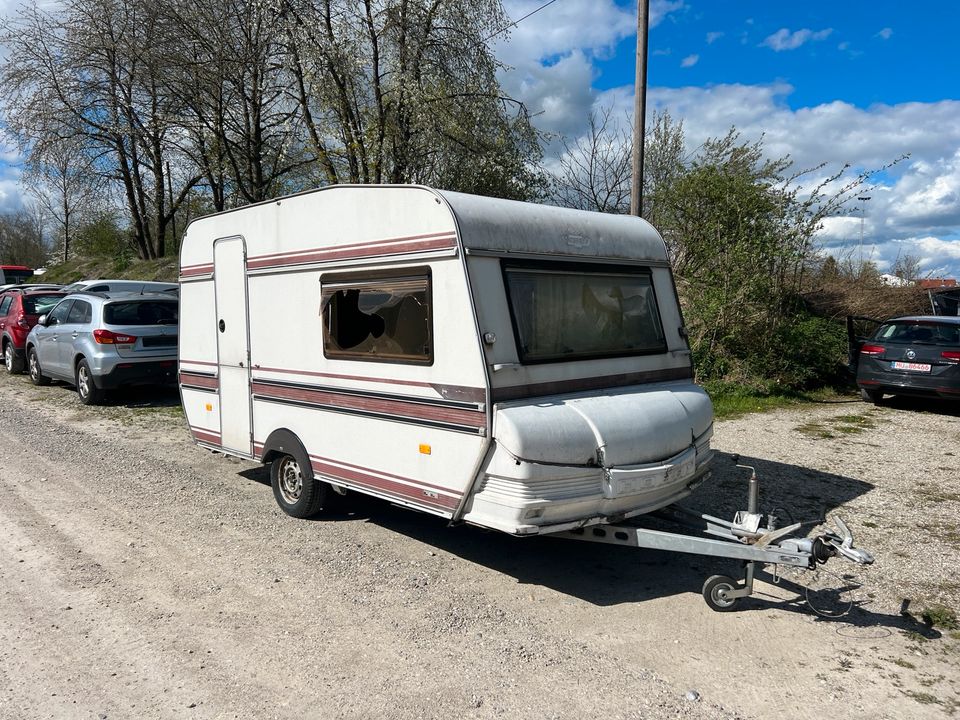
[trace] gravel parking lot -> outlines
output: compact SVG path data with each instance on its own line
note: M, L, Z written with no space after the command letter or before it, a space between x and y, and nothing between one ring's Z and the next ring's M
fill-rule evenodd
M746 473L733 467L729 455L737 452L760 472L764 507L804 521L840 513L878 562L866 569L836 560L825 567L838 575L814 579L848 588L862 583L845 618L827 620L809 611L788 581L759 583L759 593L730 613L712 613L699 595L705 577L738 569L725 561L551 539L520 540L470 527L447 528L442 521L367 498L350 497L340 510L314 522L291 520L276 508L265 469L192 447L173 394L142 394L129 403L88 409L66 387L33 388L25 378L2 375L0 391L0 718L679 718L941 718L960 708L960 635L937 605L960 610L960 411L898 402L877 408L858 401L811 405L717 423L715 477L686 504L725 517L745 505ZM936 627L921 618L931 608Z

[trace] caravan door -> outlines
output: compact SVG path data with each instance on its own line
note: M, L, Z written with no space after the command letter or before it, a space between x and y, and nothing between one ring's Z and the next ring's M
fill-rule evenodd
M214 245L214 276L216 311L221 430L221 440L223 448L248 456L252 454L251 415L251 402L249 356L248 299L246 275L246 246L242 236L217 240Z

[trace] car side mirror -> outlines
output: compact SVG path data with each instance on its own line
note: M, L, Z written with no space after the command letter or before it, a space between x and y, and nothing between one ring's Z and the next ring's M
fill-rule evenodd
M41 315L38 319L37 324L41 326L46 327L48 326L48 319L49 319L47 314L43 314L45 315Z

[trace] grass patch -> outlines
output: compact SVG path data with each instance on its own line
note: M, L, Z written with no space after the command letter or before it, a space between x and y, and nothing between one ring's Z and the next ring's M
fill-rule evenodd
M44 276L35 280L67 284L80 280L101 278L178 282L178 257L173 255L157 260L143 261L132 257L128 254L119 254L115 256L74 258L65 263L50 266Z
M941 704L941 700L936 696L927 692L919 692L910 690L906 690L905 694L921 704Z
M892 661L894 664L907 669L914 669L917 667L912 663L903 659L897 658Z
M955 611L947 606L941 605L932 605L924 610L920 615L924 620L933 626L945 630L960 630L960 622Z
M851 402L857 398L852 394L829 389L824 389L806 392L762 393L746 391L741 387L726 383L704 383L704 386L713 401L715 419L730 419L753 413L770 411L788 407L794 407L812 403Z
M809 437L821 439L827 439L860 433L875 426L874 419L866 415L841 415L818 422L809 422L797 427L797 431Z

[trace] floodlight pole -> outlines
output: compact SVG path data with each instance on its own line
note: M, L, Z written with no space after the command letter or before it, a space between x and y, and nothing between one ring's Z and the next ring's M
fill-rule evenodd
M643 211L643 195L642 190L644 159L644 143L647 75L647 43L649 20L649 0L638 0L637 36L633 141L632 165L631 214L640 217Z

